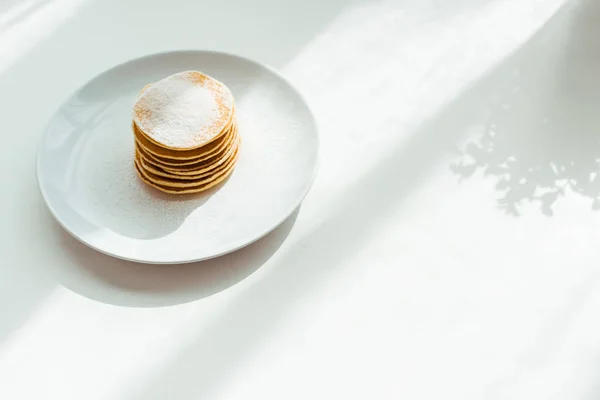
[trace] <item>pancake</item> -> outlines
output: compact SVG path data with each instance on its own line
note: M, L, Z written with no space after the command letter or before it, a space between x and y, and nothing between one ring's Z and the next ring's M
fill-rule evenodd
M200 148L185 150L175 150L162 148L149 140L137 127L133 122L132 129L137 143L148 153L155 157L159 161L164 161L173 165L199 161L203 158L207 158L224 148L231 141L232 133L238 129L236 125L233 121L219 138L207 145Z
M187 71L172 75L158 82L146 85L141 91L134 105L132 127L135 145L134 166L139 177L146 184L164 192L176 194L197 193L215 186L225 180L233 170L238 159L240 139L235 118L235 106L232 94L224 84L200 72L194 71Z
M220 173L198 181L183 183L154 177L142 168L136 157L134 164L136 171L141 180L148 185L153 187L163 192L173 194L189 194L202 192L215 186L224 181L233 172L237 158L239 150L237 150L233 158L224 170Z
M146 179L157 185L169 187L182 188L192 188L203 185L222 175L231 169L235 164L239 151L239 147L228 161L228 162L218 169L218 172L200 178L189 180L184 180L168 178L157 175L145 169L139 157L136 157L135 162Z
M203 166L190 171L185 171L169 170L153 164L140 153L138 153L138 159L142 168L152 174L162 177L178 180L193 180L205 177L214 174L218 174L221 167L226 166L228 163L234 156L237 151L239 140L236 140L233 146L217 160L212 160L205 162Z
M134 124L148 141L163 149L190 151L203 147L222 136L232 122L234 113L234 99L228 88L222 83L217 80L197 71L185 71L170 76L146 87L142 90L133 107L133 118Z
M145 163L166 173L178 175L194 175L209 169L210 166L215 167L223 163L223 160L230 156L238 136L235 135L231 145L225 148L221 151L208 159L204 159L194 164L179 166L174 166L166 165L148 157L137 145L136 148L140 153Z
M162 165L162 169L168 172L172 173L189 174L204 168L208 165L217 162L224 156L225 156L234 144L233 140L230 146L225 148L221 151L217 153L209 158L201 160L195 164L179 166ZM237 138L237 133L233 139Z
M132 126L136 137L140 143L146 146L146 150L153 158L157 158L160 162L162 158L165 164L176 165L190 163L186 157L199 153L193 152L180 152L191 149L183 149L172 151L155 142L136 125L134 120ZM225 141L231 141L231 130L235 127L237 128L234 117L235 115L235 103L232 107L231 118L221 133L211 142L202 148L206 150L206 154L199 157L207 158L210 153L216 153L218 148L221 150ZM153 84L148 84L140 91L139 96L141 96ZM225 138L228 134L230 138Z
M135 169L139 178L147 185L152 187L162 192L169 194L177 194L182 195L199 193L205 191L214 187L221 183L226 179L227 179L233 170L233 168L225 175L205 185L194 188L187 188L165 187L155 184L144 177L139 168L137 164L134 163Z

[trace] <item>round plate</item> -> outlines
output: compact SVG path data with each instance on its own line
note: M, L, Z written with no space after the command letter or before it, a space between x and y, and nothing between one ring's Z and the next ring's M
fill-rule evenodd
M41 192L52 214L65 229L88 246L115 257L144 263L184 263L212 258L238 249L255 241L270 232L281 223L297 208L309 189L316 171L318 151L318 135L314 117L300 94L280 75L272 69L240 57L217 52L201 51L183 51L151 55L122 64L99 75L76 92L61 106L48 125L38 155L37 172ZM133 164L134 144L131 128L132 109L136 96L145 85L184 70L200 70L225 83L231 90L236 100L236 113L241 141L240 155L233 174L223 183L204 193L193 195L166 195L146 185L137 177Z

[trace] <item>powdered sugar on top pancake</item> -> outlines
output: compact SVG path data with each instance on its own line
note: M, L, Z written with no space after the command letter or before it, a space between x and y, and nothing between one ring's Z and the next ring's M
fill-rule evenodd
M170 76L153 84L144 90L137 100L134 106L134 121L140 130L152 140L164 146L176 149L183 149L199 147L211 141L221 133L229 121L232 112L233 100L231 93L224 84L198 71L184 71Z

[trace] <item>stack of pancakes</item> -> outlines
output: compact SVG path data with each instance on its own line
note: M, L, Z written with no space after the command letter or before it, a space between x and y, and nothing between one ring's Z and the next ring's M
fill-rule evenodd
M145 87L135 102L132 125L135 141L135 168L140 178L147 184L166 193L184 194L201 192L218 184L227 178L233 170L238 156L239 138L234 116L234 99L228 88L222 83L198 71L187 71L175 74Z

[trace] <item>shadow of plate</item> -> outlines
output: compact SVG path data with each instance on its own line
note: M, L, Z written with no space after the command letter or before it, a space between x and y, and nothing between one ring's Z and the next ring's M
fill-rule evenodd
M55 267L53 272L58 282L74 292L91 299L108 304L131 307L160 307L181 304L204 298L222 291L243 280L267 262L282 244L291 231L298 214L297 209L287 220L265 237L242 249L218 258L196 263L172 265L156 265L136 263L113 258L89 248L75 239L55 223L55 229L71 262Z

